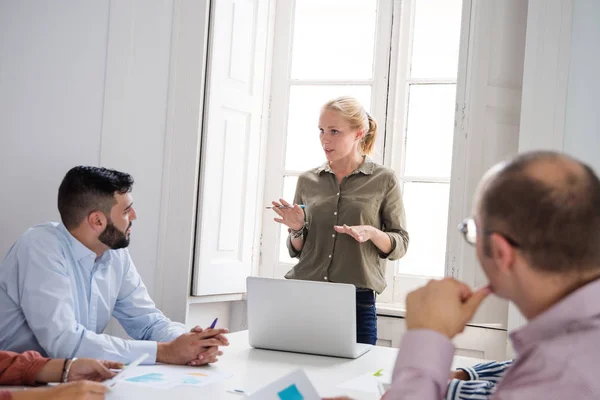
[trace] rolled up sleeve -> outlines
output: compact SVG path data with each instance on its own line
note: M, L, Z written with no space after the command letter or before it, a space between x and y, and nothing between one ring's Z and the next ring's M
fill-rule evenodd
M6 351L0 351L0 385L34 385L36 377L40 371L50 359L42 357L39 353L33 351L28 351L22 354Z
M388 254L378 251L381 258L386 258L391 260L395 260L399 259L405 255L409 244L409 235L406 226L406 218L402 195L398 181L395 175L391 173L387 191L381 204L380 210L382 226L382 231L386 233L390 238L392 245L391 251Z

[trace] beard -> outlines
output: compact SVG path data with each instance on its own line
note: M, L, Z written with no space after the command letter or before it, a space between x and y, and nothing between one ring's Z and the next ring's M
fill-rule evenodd
M109 220L105 229L99 237L99 240L104 244L110 248L114 250L120 249L128 247L131 238L127 235L126 231L131 227L132 223L130 221L129 225L125 232L120 231L113 223Z

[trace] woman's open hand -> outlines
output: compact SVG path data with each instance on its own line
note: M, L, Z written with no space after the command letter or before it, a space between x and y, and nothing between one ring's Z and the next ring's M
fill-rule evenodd
M279 216L279 218L274 218L275 221L283 224L287 226L291 229L297 231L303 228L305 219L304 210L297 204L293 205L289 203L283 199L280 199L280 202L272 201L273 209Z

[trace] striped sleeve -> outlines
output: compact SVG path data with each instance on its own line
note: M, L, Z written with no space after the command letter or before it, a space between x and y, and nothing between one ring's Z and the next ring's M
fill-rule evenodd
M448 389L445 400L486 400L490 398L494 392L497 384L513 361L498 362L494 361L478 364L472 367L458 368L469 375L470 380L466 381L456 379L452 379L448 385Z
M452 379L448 385L448 389L445 400L485 400L489 399L495 390L496 384L489 381L465 381L456 379Z
M497 383L504 374L507 368L512 364L513 360L510 360L501 362L493 361L478 364L472 367L460 368L458 369L465 371L469 376L472 381L480 380L484 381L488 381L492 382Z

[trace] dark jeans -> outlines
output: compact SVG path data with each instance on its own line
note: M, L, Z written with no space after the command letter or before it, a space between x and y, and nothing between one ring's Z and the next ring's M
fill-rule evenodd
M373 291L362 289L357 289L356 294L356 313L357 335L357 343L362 343L375 345L377 340L377 320L375 304L375 295Z

